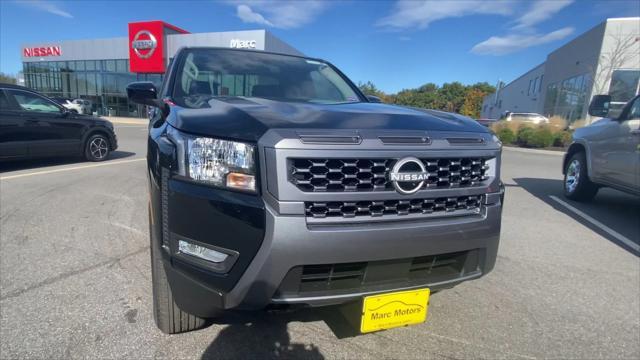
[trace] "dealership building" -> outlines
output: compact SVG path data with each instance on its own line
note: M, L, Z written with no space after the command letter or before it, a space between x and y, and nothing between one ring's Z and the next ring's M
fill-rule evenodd
M559 116L570 122L580 119L589 119L587 111L590 100L595 94L610 94L612 98L612 110L617 110L640 91L640 18L610 18L549 54L545 61L504 86L500 86L496 93L485 96L480 117L494 119L499 118L507 112L523 112L538 113L548 117Z
M302 55L299 51L264 30L200 33L192 33L161 21L147 21L128 24L128 37L50 42L23 45L21 51L23 66L24 85L51 97L78 98L90 100L92 104L92 111L100 115L139 117L145 117L144 106L129 102L126 96L126 84L135 81L151 81L160 85L168 65L179 48L186 46L208 46L259 50L298 55Z

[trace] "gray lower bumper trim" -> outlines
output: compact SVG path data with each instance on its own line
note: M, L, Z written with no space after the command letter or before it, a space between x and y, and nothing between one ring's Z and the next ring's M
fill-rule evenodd
M482 273L479 271L474 273L448 281L434 283L407 287L402 287L381 291L374 291L354 293L326 296L306 297L284 298L275 298L271 300L273 303L280 304L292 304L301 303L310 304L330 302L341 302L358 299L370 295L388 292L400 291L425 288L439 288L451 286L463 281L470 280L481 277Z

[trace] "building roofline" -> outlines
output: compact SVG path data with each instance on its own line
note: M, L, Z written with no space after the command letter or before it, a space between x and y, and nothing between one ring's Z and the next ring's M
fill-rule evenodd
M128 40L128 36L123 36L90 38L78 39L52 40L36 42L20 43L21 47L30 46L39 46L51 44L51 45L66 42L98 41L119 40ZM214 31L191 33L191 32L172 34L167 34L167 36L194 35L216 33L246 32L263 31L264 33L268 33L275 37L280 39L272 33L265 29L249 29L251 30L221 31Z
M608 18L604 21L606 22L613 21L640 21L640 17L621 17L619 18Z
M521 75L511 81L499 90L506 88L527 75L532 72L545 65L546 63L546 61L544 61Z

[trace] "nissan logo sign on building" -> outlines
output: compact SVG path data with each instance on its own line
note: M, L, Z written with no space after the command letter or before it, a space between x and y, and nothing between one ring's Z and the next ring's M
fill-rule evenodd
M133 49L135 54L142 59L146 59L152 56L157 46L157 41L154 35L150 32L146 30L141 30L135 35L131 45Z
M142 22L129 23L129 63L130 71L136 73L164 73L166 69L167 59L167 36L175 34L188 34L187 31L161 21L146 21Z

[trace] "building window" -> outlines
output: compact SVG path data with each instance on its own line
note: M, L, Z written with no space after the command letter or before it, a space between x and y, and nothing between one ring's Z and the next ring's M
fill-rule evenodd
M541 75L540 78L540 80L538 84L537 92L540 93L541 91L542 84L544 75Z
M65 97L73 99L81 98L90 101L92 105L91 111L103 115L132 116L145 116L144 107L137 104L129 103L126 94L126 84L135 81L140 77L155 82L159 88L163 80L161 75L143 74L130 73L128 59L112 60L63 61L57 62L23 62L23 69L25 81L25 85L48 96Z
M560 116L570 122L580 119L584 116L587 92L590 82L590 78L587 73L563 80L560 84L548 84L544 106L544 113L548 116Z
M533 79L532 78L529 82L529 84L527 93L528 97L531 93L531 91Z

